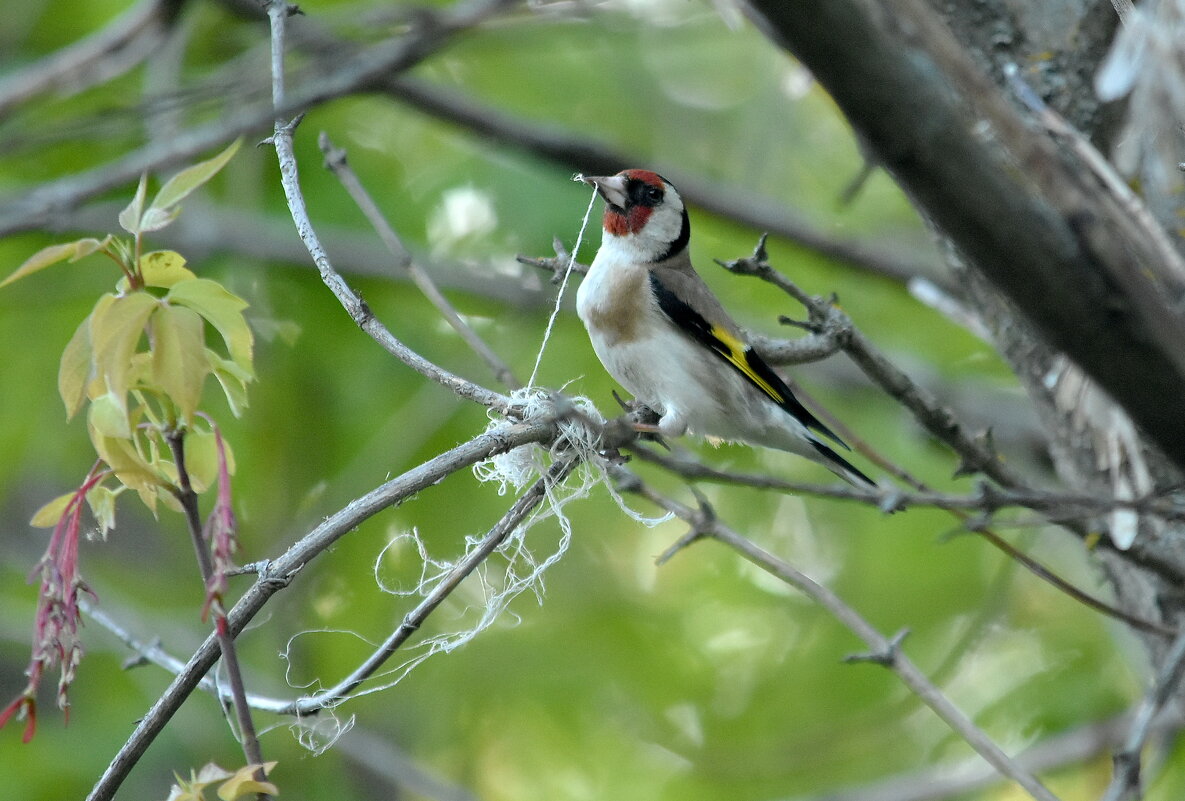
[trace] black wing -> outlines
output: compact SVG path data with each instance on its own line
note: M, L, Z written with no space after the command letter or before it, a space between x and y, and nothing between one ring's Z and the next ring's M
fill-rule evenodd
M651 270L649 277L651 288L660 309L680 330L710 350L802 424L826 436L843 448L850 450L848 446L799 402L787 385L749 345L721 326L712 324L664 285L655 272ZM821 452L831 452L822 445ZM831 453L838 461L843 462L836 454Z

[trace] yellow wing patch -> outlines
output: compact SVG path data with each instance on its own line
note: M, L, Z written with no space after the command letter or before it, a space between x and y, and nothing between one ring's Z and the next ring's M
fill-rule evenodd
M712 326L711 331L712 335L723 347L720 353L744 375L778 404L782 404L785 400L779 392L757 373L749 362L746 353L747 345L723 328L718 326Z

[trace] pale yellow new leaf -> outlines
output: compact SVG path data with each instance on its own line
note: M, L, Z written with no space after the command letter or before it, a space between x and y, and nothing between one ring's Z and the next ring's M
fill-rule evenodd
M147 209L140 221L141 232L145 233L161 230L175 220L181 211L180 207L174 207L169 209L155 208Z
M30 525L39 528L52 528L56 526L70 501L74 496L75 492L68 492L50 501L37 510L30 521Z
M271 795L278 795L278 789L273 783L265 781L261 782L255 779L253 775L258 765L249 765L240 769L224 783L219 787L218 796L223 801L236 801L247 796L259 793L265 793ZM273 761L266 763L262 766L265 774L269 773L277 763Z
M120 226L126 231L134 235L139 233L141 216L143 212L146 195L148 175L142 174L137 191L129 205L120 212L118 219Z
M193 280L178 283L171 288L167 297L168 302L185 306L195 311L212 324L223 337L232 360L253 377L253 335L242 312L249 304L217 282L207 279L197 278Z
M150 316L161 305L158 300L146 292L134 292L124 296L106 295L100 298L91 316L90 335L97 380L104 381L107 391L114 394L123 401L129 388L132 361Z
M108 532L115 527L115 502L120 490L112 490L104 486L100 485L91 489L85 497L99 526L99 538L105 540Z
M241 144L242 139L237 139L225 149L213 158L182 170L164 184L153 200L145 216L155 210L168 210L209 180L234 156Z
M153 347L153 380L155 387L169 397L178 408L184 421L188 423L199 405L204 381L210 368L205 357L204 322L198 313L182 306L164 304L157 309L151 320Z
M119 438L104 437L91 429L91 440L99 456L113 471L117 480L126 486L141 493L142 498L149 492L155 500L155 489L163 483L161 477L140 455L131 440Z
M142 256L140 263L140 272L146 286L169 288L180 282L197 278L195 274L186 267L186 259L175 251L154 251Z
M57 263L68 260L72 262L89 255L107 244L111 237L101 240L86 238L71 242L48 246L39 251L25 261L12 273L0 282L0 287L5 286L31 274Z
M217 783L231 777L231 773L211 762L206 765L196 774L191 771L189 780L182 779L179 775L174 774L178 782L172 786L169 797L165 801L205 801L204 790L207 786Z
M217 480L218 470L218 456L215 436L213 432L195 430L190 430L185 439L185 463L195 492L202 493Z
M125 403L125 398L116 396L114 392L108 392L92 401L88 410L88 427L99 436L131 440L132 434Z
M77 412L86 398L87 387L94 375L92 368L92 351L90 335L91 321L89 315L78 327L63 352L60 363L58 381L59 393L66 407L67 419L71 419Z

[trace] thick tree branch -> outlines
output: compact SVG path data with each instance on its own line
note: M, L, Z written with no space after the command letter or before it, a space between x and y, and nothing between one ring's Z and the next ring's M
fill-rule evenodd
M808 0L792 3L756 0L751 4L761 25L808 66L836 101L878 159L988 279L1009 296L1054 346L1066 352L1124 407L1147 435L1180 467L1185 468L1185 419L1179 399L1185 398L1185 323L1169 304L1182 296L1182 278L1160 262L1154 241L1084 165L1070 161L1052 139L1034 132L974 65L943 23L919 0Z

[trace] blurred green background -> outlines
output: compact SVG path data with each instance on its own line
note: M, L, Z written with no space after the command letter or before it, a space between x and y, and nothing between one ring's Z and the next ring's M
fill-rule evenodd
M685 531L678 522L647 528L624 515L599 487L568 507L574 534L568 554L546 574L546 592L521 595L498 624L455 652L433 656L392 688L345 703L335 717L355 728L320 756L303 747L285 719L258 717L282 798L752 800L810 797L973 756L884 669L840 661L862 645L823 611L714 543L698 544L659 568L653 560ZM934 262L925 230L885 174L874 174L850 205L839 198L862 164L849 130L808 75L744 21L705 2L635 2L592 9L554 2L517 10L455 40L412 72L529 123L596 140L651 166L660 163L795 210L827 232L915 252L920 266ZM271 557L352 498L483 430L487 415L392 360L352 324L307 261L258 256L297 243L277 180L274 150L248 147L187 206L175 228L200 224L189 266L247 298L258 341L250 409L235 420L212 389L206 398L237 453L235 488L244 562ZM1009 564L945 514L918 509L889 517L849 504L717 486L701 486L722 519L840 593L887 635L908 626L907 652L1008 751L1117 715L1140 696L1141 648L1131 637ZM320 159L315 135L328 131L406 241L477 329L523 378L530 373L554 296L554 287L514 255L550 256L553 235L573 246L590 195L565 166L478 137L381 95L362 95L313 108L296 134L303 184L313 219L365 250L365 272L346 275L392 332L429 359L491 387L489 371L381 256L376 238ZM26 525L35 508L78 484L93 460L82 421L66 422L56 390L57 359L78 322L118 277L110 263L94 258L28 278L0 293L0 701L22 689L37 588L25 582L49 534ZM465 537L486 531L510 502L465 471L355 530L275 598L241 642L251 691L285 698L337 680L395 627L414 601L382 592L374 579L418 575L414 550L389 541L415 529L436 558L456 558ZM204 0L186 5L175 37L145 65L74 97L43 97L0 120L0 190L8 200L43 182L105 164L163 131L209 122L267 87L267 29ZM1023 396L988 346L911 298L904 286L772 238L772 261L813 293L835 292L863 330L931 387L953 399L1002 398L997 433L1011 459L1048 482L1026 439ZM4 797L34 801L82 798L170 676L154 666L123 670L130 651L92 622L67 724L46 686L35 741L22 746L16 723L0 733ZM180 518L164 513L158 522L126 497L109 541L84 543L81 569L104 609L134 634L184 659L203 637L201 584ZM971 481L948 479L958 462L840 360L792 371L810 392L869 444L941 489L970 490ZM213 761L235 769L243 760L214 699L195 694L123 785L119 799L164 799L176 773ZM730 276L711 262L749 254L760 232L692 208L692 257L743 325L770 335L795 335L775 320L802 310L762 283ZM0 35L0 75L10 73L107 24L127 3L35 0L9 5ZM612 415L611 388L572 310L573 284L543 359L539 383L587 396ZM403 5L314 1L301 4L309 20L358 42L398 33ZM71 235L106 233L135 187L131 182L108 196L82 229L74 217L0 241L0 274L40 248ZM793 456L683 442L713 465L823 482L826 472ZM1028 526L1015 539L1076 583L1103 593L1077 542L1055 531ZM1110 776L1108 754L1045 776L1064 799L1097 798ZM472 581L431 618L424 634L452 631L472 618L482 590ZM1185 787L1179 760L1170 753L1148 797L1178 798ZM554 550L559 528L547 521L530 530L527 544L539 558ZM684 483L642 466L638 471L688 504L695 501ZM590 261L599 237L595 211L580 257ZM978 797L1017 798L1020 791L999 785ZM310 75L294 55L293 82Z

